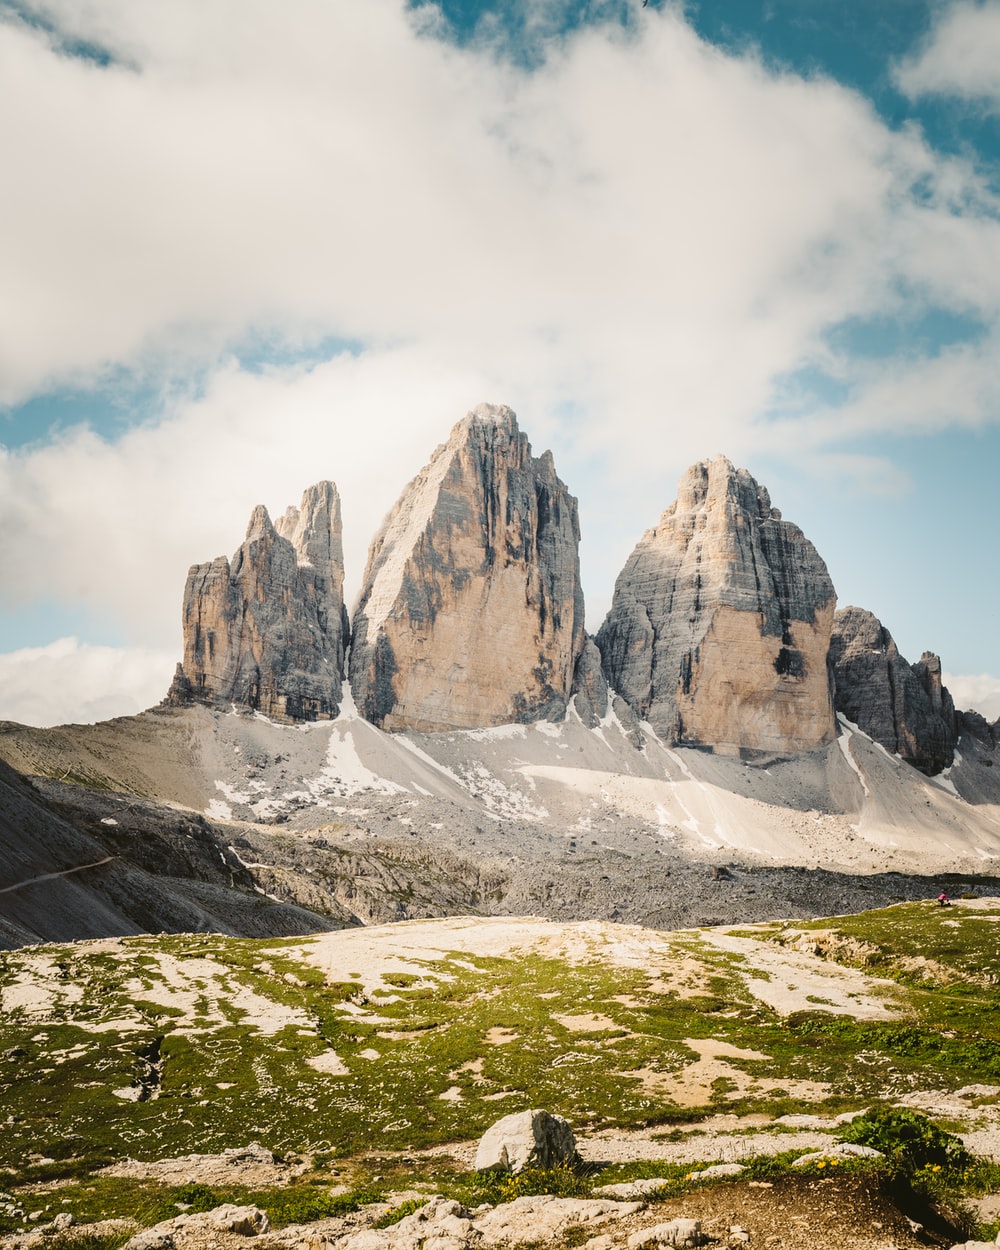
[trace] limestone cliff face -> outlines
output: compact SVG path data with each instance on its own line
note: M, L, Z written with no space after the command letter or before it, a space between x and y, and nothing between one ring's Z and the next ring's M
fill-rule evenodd
M583 647L583 598L579 580L577 504L557 475L550 452L535 459L512 411L504 406L480 405L457 425L423 471L405 489L371 546L360 599L353 623L350 674L355 701L365 718L386 729L436 731L532 721L563 715L570 696L575 663Z
M891 634L872 613L850 605L836 613L831 642L831 661L835 681L837 710L877 742L930 776L952 764L956 735L956 715L951 696L942 684L940 659L928 651L912 666L900 655Z
M333 482L322 482L305 491L300 508L291 507L274 525L263 505L254 509L243 543L230 562L224 557L191 568L186 584L183 609L184 655L168 696L168 703L203 702L224 707L234 703L276 719L311 720L337 716L341 700L347 623L343 605L343 562L340 500Z
M771 507L768 491L722 456L693 466L681 480L677 499L641 539L617 581L612 608L597 637L609 685L667 741L746 756L802 752L828 743L837 735L827 662L836 595L824 562L802 532Z

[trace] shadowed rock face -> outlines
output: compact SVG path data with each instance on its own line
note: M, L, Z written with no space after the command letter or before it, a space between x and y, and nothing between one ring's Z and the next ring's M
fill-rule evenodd
M955 710L950 694L942 684L940 659L928 651L912 667L899 653L891 634L872 613L851 605L835 613L830 656L835 681L837 710L874 740L928 775L936 774L953 763L956 734Z
M455 426L447 443L438 448L427 467L408 485L371 545L360 602L354 619L350 674L355 701L365 718L386 729L436 731L561 717L570 695L575 663L583 647L583 598L579 580L577 503L557 476L550 452L536 459L510 408L483 404Z
M681 480L677 499L639 542L617 581L612 608L597 637L609 684L667 741L746 756L803 752L828 743L837 734L826 659L836 596L824 562L802 532L773 509L766 489L722 456L693 466Z
M191 568L186 584L183 609L184 659L178 667L167 701L176 705L194 701L223 706L235 703L280 720L312 720L337 716L341 700L347 623L343 605L343 552L339 495L333 482L321 482L305 491L300 508L290 507L275 525L262 505L252 513L245 540L230 562L224 557Z

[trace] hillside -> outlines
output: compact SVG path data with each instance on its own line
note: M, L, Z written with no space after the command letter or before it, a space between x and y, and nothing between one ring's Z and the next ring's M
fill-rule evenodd
M252 936L447 914L538 914L560 919L608 918L663 927L824 914L988 884L1000 846L1000 777L991 752L972 739L945 776L927 778L846 723L831 746L762 767L662 743L646 728L625 728L612 710L591 729L571 710L563 721L443 734L387 733L354 715L349 702L337 720L294 726L199 707L164 709L99 725L40 730L6 724L0 732L0 757L32 779L31 789L19 783L18 802L32 804L33 824L10 818L0 828L7 851L4 942L203 928Z
M843 1168L857 1200L882 1192L882 1216L896 1210L893 1245L943 1244L941 1167L911 1178L908 1218L922 1201L922 1242L886 1197L878 1162L829 1153L853 1116L876 1100L945 1118L980 1160L1000 1160L1000 1036L996 1022L996 899L961 900L948 910L926 902L817 923L659 933L600 922L554 924L529 918L434 920L289 939L241 940L209 935L138 937L33 948L4 956L2 968L2 1096L11 1113L0 1149L14 1208L69 1209L78 1220L167 1213L177 1193L204 1194L198 1201L263 1203L280 1226L294 1209L328 1222L291 1228L274 1243L289 1246L349 1232L324 1196L338 1182L372 1218L393 1203L438 1192L495 1203L503 1196L471 1173L476 1138L500 1115L529 1106L549 1107L573 1124L584 1164L573 1191L578 1198L607 1183L658 1176L645 1224L655 1223L659 1198L673 1211L747 1224L755 1241L777 1218L785 1248L808 1245L748 1181L811 1205L817 1221L843 1194L817 1187L826 1169ZM875 1247L878 1213L824 1245ZM711 1191L691 1184L690 1174L720 1162L742 1164ZM605 1231L616 1248L638 1224L635 1204ZM968 1195L993 1173L962 1173ZM12 1233L24 1220L8 1212L0 1224Z

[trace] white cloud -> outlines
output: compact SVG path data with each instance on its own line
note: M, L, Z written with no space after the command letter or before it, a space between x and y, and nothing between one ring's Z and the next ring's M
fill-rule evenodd
M1000 677L989 674L961 675L946 672L942 674L944 683L950 692L957 708L964 710L976 710L992 723L1000 717Z
M227 0L37 0L31 7L64 34L108 49L110 67L60 53L58 39L11 20L0 22L0 273L0 398L13 402L55 383L125 367L175 379L194 362L205 380L201 397L170 401L153 417L110 443L82 429L0 459L0 594L8 606L48 598L83 604L135 645L179 650L180 597L188 564L234 551L255 502L279 512L317 478L334 477L344 498L349 585L357 589L367 543L386 509L454 422L481 399L512 404L537 449L552 446L560 473L581 498L585 590L599 610L631 545L670 500L679 471L704 455L830 457L849 473L871 473L872 458L842 446L846 433L975 425L998 417L991 328L1000 318L1000 232L995 201L964 162L939 159L914 132L888 130L862 98L829 80L777 73L701 42L676 9L646 8L629 29L611 22L553 42L536 70L514 67L484 40L458 49L397 0L292 0L278 7ZM883 366L831 354L824 337L834 324L935 304L978 318L986 344ZM333 336L361 344L359 352L316 365L246 372L225 354L251 338L299 347ZM849 399L834 412L793 394L781 421L765 421L783 378L812 363L836 373Z
M909 58L896 69L896 80L901 89L909 95L940 94L981 101L1000 109L1000 4L994 0L978 3L965 1L943 9L925 45L916 56Z
M81 644L74 638L63 638L47 646L0 654L0 719L41 726L75 723L90 723L115 716L135 714L163 700L177 659L172 653L140 648L116 648Z

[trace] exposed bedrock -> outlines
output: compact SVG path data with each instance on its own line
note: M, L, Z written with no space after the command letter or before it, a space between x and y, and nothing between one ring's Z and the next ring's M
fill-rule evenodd
M184 652L168 696L168 703L202 702L219 706L240 705L279 720L311 720L337 716L341 702L347 622L343 604L343 560L340 500L333 482L321 482L305 491L300 508L290 507L274 525L262 504L253 510L245 539L230 563L224 556L190 568L185 589L183 609Z
M824 562L799 528L785 520L752 476L721 456L694 465L680 481L677 499L638 543L617 581L611 609L596 638L609 684L666 741L747 757L800 752L823 746L835 737L836 727L827 659L836 595Z
M579 576L577 503L557 475L550 452L536 459L510 408L483 404L459 422L428 464L406 488L371 544L359 605L353 621L350 675L356 705L366 718L385 729L437 731L562 717L571 694L575 666L584 645L584 608Z
M837 710L890 752L895 753L927 775L933 775L952 764L956 737L956 714L950 694L942 684L940 659L928 651L912 666L899 653L891 634L871 612L849 605L835 614L830 655L835 682Z

